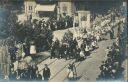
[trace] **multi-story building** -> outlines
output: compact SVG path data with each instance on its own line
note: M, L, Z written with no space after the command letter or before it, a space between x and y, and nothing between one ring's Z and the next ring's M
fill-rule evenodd
M45 1L39 0L25 0L24 3L25 10L25 14L27 17L27 19L39 19L44 18L55 17L56 18L55 14L56 15L57 14L56 7L56 3L54 2Z
M80 2L76 2L73 0L68 1L60 0L53 1L53 0L52 1L42 0L25 0L24 3L24 10L25 12L23 16L23 14L18 17L20 21L31 19L50 19L48 18L53 17L58 20L61 17L70 16L74 18L74 24L77 23L78 23L80 27L90 27L90 11L88 11L86 7L87 7L84 3L86 2L78 3Z

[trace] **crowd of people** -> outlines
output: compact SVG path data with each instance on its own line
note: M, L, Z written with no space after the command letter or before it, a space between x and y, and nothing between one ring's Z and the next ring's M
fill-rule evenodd
M26 81L30 80L28 81L32 80L41 81L42 80L46 81L49 80L51 73L49 68L47 64L46 63L44 69L43 67L43 72L41 75L40 72L38 69L37 65L33 64L35 65L27 65L29 66L23 69L20 69L20 68L15 71L14 70L14 66L12 63L10 66L11 73L10 71L9 78L11 80L28 80Z
M100 21L96 22L94 22L93 29L92 27L91 32L87 32L85 29L81 36L74 38L67 42L64 42L60 41L57 39L51 43L47 42L45 42L42 44L34 45L36 44L33 43L29 45L28 44L19 42L14 45L8 47L11 60L10 70L11 70L9 77L10 79L29 80L42 80L43 77L45 81L46 80L49 80L51 74L47 64L46 63L44 70L43 68L43 73L42 75L40 74L37 66L36 65L32 66L33 65L28 65L28 67L24 69L16 69L18 70L14 71L14 65L11 63L13 63L18 60L18 61L26 57L26 56L30 56L34 57L34 56L38 51L42 51L40 49L48 43L50 44L50 50L51 54L50 58L65 58L66 60L69 59L75 59L77 62L82 60L86 59L86 57L90 55L92 51L98 48L98 42L104 39L106 34L109 33L110 35L110 39L113 39L114 37L114 26L121 22L119 20L117 17L119 15L114 14L113 15L111 11L109 14L104 17L105 16L102 16ZM119 47L117 43L113 43L113 45L112 46L107 48L106 52L107 58L104 62L102 66L100 67L101 73L102 74L98 77L100 78L107 79L116 78L120 65L120 57ZM58 20L51 19L47 21L43 20L38 21L35 20L34 19L32 28L34 29L33 33L41 33L38 31L44 31L43 29L47 28L53 31L73 27L73 18L69 16L64 17L66 18L61 18L61 19L57 21ZM74 78L74 75L77 75L76 70L74 64L69 64L68 71L68 78L70 79ZM112 16L116 18L111 19ZM118 19L117 20L113 22L114 19ZM46 40L42 39L43 41L41 43ZM40 42L36 42L34 43L39 43Z
M92 53L90 52L98 48L98 44L97 44L100 39L99 40L95 39L97 38L91 35L90 36L86 33L84 33L85 35L81 37L77 38L72 39L74 38L69 39L71 40L66 40L66 42L64 42L62 41L66 39L64 37L63 40L59 41L57 38L52 44L51 49L51 58L58 58L73 59L71 58L76 59L76 61L78 61L82 59L84 59ZM78 39L81 39L81 43L78 42ZM87 35L86 37L84 36Z
M102 35L102 34L107 35L105 34L109 32L110 36L110 40L111 39L115 38L113 37L114 35L114 28L122 29L120 28L122 27L121 24L123 24L123 18L120 14L118 10L119 9L113 9L115 10L111 10L107 12L104 16L102 14L97 16L94 21L92 27L93 27L92 30L96 33L95 36L98 32L99 33Z
M32 81L30 80L35 81L45 81L48 82L46 81L50 80L51 76L52 71L51 73L49 66L48 68L48 64L44 64L44 68L42 70L44 71L39 70L37 66L38 65L32 64L28 65L27 67L22 69L20 68L19 67L16 71L15 68L14 64L10 64L10 71L11 71L8 78L9 80L14 81L15 80L20 81L24 80L22 81ZM77 72L75 64L75 62L73 62L67 65L67 79L71 81L72 81L76 80L78 76L77 77Z
M113 45L109 47L107 47L106 52L106 58L104 62L103 60L103 64L100 66L101 74L99 76L100 81L102 78L102 80L109 79L107 80L113 79L114 80L115 78L116 80L119 75L118 73L119 73L121 66L121 58L120 60L121 56L119 46L115 43L113 43Z
M30 47L27 47L29 46L24 43L20 43L19 41L19 43L15 45L16 44L14 44L8 47L10 48L8 48L9 54L11 58L12 63L18 60L20 60L26 57L26 56L30 56L31 50L30 52Z
M88 33L85 29L81 34L81 35L77 37L73 40L67 43L63 43L62 41L57 40L54 42L53 42L51 50L51 58L56 58L54 57L60 58L64 58L68 59L73 58L80 58L82 56L83 58L86 53L86 56L91 53L89 52L97 48L98 47L97 43L102 40L107 39L104 37L108 34L110 35L110 39L114 39L114 28L120 23L121 23L122 20L120 20L117 18L118 14L116 12L110 11L109 10L108 14L102 17L100 17L98 16L95 20L93 25L92 26L91 31L88 31ZM113 17L113 19L110 18ZM118 20L113 20L116 19Z
M50 18L47 20L44 19L38 20L35 19L34 22L39 24L40 27L46 27L53 31L58 30L66 29L72 27L73 27L73 17L66 15L68 16L62 17L60 17L59 20L55 20L54 18Z

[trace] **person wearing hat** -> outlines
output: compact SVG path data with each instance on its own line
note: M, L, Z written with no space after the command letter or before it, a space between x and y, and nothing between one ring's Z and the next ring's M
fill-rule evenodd
M45 81L48 81L50 77L51 74L50 69L49 69L47 64L45 64L45 66L43 70L43 77Z

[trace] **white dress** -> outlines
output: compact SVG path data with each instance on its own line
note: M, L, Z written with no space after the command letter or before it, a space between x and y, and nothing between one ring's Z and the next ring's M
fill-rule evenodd
M36 54L36 49L35 45L31 45L30 48L30 54Z
M73 75L73 71L70 69L68 69L68 78L73 78L74 76Z
M85 56L83 51L80 52L80 57L84 57Z

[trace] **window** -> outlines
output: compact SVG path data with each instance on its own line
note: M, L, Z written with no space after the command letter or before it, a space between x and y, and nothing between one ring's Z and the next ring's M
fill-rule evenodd
M32 6L29 6L29 10L32 10Z

